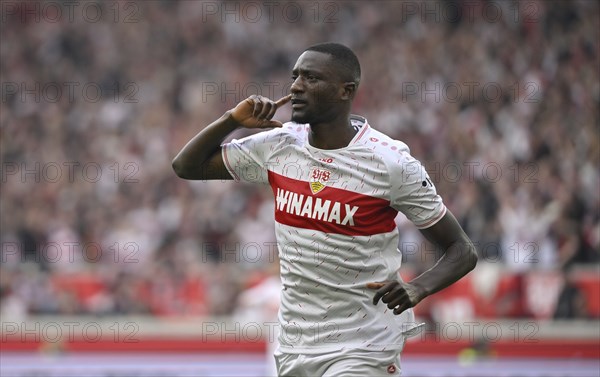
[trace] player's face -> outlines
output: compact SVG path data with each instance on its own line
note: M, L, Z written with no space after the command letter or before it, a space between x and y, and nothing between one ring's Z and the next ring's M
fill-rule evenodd
M299 123L306 123L315 124L327 122L335 118L341 109L342 102L340 96L343 91L343 84L335 70L335 64L329 54L313 51L306 51L300 56L295 65L292 72L292 76L293 82L291 87L292 99L292 121Z

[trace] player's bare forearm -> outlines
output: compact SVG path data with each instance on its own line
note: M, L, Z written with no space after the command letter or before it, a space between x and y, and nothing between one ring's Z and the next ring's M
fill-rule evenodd
M242 101L233 109L227 112L200 132L190 140L172 161L173 169L179 177L193 180L228 179L232 178L225 166L221 153L221 144L228 135L239 127L252 128L282 127L282 123L271 119L279 107L290 101L291 95L286 96L275 102L262 96L254 95Z
M182 149L172 161L172 166L175 172L179 177L192 180L197 179L232 179L225 167L220 156L221 144L228 135L240 126L238 122L233 119L229 111L201 131L190 140Z
M472 242L460 226L452 214L448 211L444 217L438 223L431 227L421 231L424 236L433 244L443 252L441 257L434 266L410 282L412 284L422 287L426 296L430 295L443 289L454 283L476 267L477 259L477 254L474 246Z
M400 314L405 310L415 306L426 297L449 286L464 276L475 267L477 260L477 254L472 242L460 226L451 212L449 210L438 223L429 228L421 230L422 234L437 247L443 251L442 256L433 267L409 282L395 281L378 282L368 283L368 288L377 290L373 299L373 304L377 304L380 299L390 309L394 309L394 314Z

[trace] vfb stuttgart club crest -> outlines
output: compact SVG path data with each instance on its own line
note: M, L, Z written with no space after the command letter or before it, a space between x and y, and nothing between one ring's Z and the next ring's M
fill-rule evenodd
M323 169L319 167L312 167L310 171L309 183L312 193L316 194L325 188L327 183L330 179L331 173L329 170Z

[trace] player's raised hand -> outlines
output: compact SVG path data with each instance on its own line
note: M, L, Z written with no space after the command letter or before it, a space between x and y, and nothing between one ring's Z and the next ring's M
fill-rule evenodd
M404 311L415 306L426 297L426 293L424 289L414 284L393 280L395 281L376 282L368 283L366 288L376 290L373 300L373 304L376 305L380 300L387 305L388 309L393 309L393 314L398 315Z
M282 127L282 123L272 119L278 108L285 104L291 100L291 94L274 101L259 95L253 95L240 102L231 112L232 118L244 128L263 128Z

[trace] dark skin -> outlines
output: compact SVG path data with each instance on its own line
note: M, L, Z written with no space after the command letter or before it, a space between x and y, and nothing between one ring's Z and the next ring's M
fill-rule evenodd
M312 146L322 149L336 149L346 147L357 132L351 127L350 120L351 103L355 95L358 83L354 81L345 68L334 62L329 54L307 50L299 58L292 72L293 83L290 90L291 94L276 101L254 95L246 99L205 128L189 141L173 160L173 168L179 177L192 180L233 179L226 168L221 153L221 143L232 132L238 128L265 128L282 127L282 123L272 119L278 108L292 101L292 121L310 124L309 142ZM474 246L449 210L434 226L420 230L424 237L439 249L442 255L434 266L408 283L397 280L367 283L367 288L374 290L373 304L377 305L380 300L397 315L416 305L426 297L447 287L461 278L475 267L478 258Z
M380 299L389 309L393 309L394 314L401 314L404 310L414 307L426 297L447 287L455 282L472 270L476 266L477 256L474 246L462 229L451 212L448 210L439 222L428 228L420 230L421 234L439 250L443 253L441 257L434 266L409 282L389 281L368 283L367 288L376 290L372 303L376 305Z
M290 89L292 96L292 121L310 124L309 142L312 146L322 149L336 149L346 147L354 136L356 131L351 127L350 118L351 104L357 90L357 83L352 81L351 74L340 68L329 55L320 52L308 51L300 56L292 72L293 83Z

